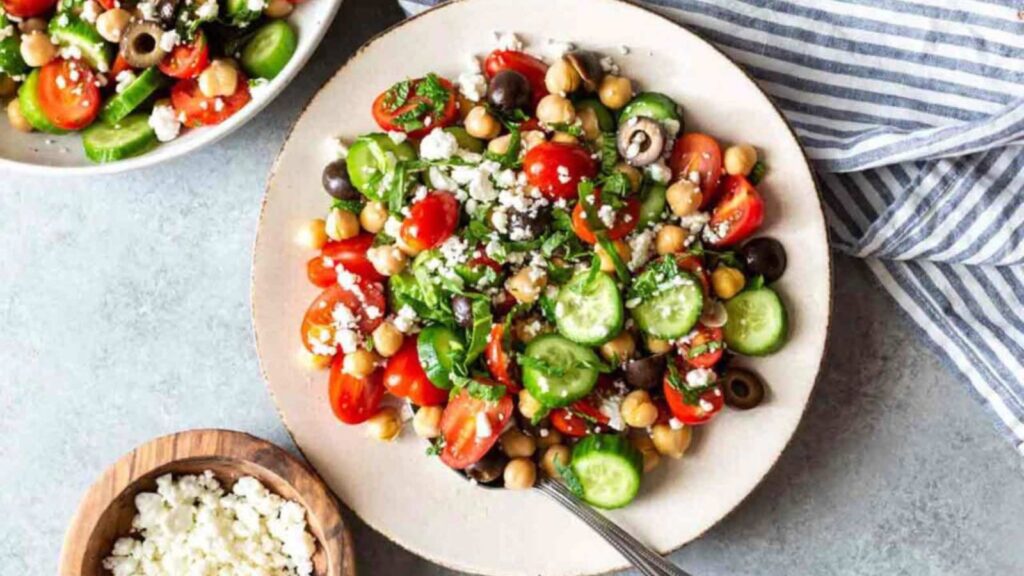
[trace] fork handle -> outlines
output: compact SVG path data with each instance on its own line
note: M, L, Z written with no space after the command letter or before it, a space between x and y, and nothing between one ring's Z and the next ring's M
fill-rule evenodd
M569 510L593 529L615 548L624 557L645 576L692 576L687 573L632 536L616 524L584 503L563 484L550 478L543 478L536 484L536 488Z

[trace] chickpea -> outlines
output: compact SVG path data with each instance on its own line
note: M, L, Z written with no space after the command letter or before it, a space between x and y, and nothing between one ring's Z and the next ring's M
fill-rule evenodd
M486 140L491 140L498 136L501 130L501 124L482 106L475 106L470 110L465 119L465 130L473 137Z
M17 91L18 85L11 77L4 74L0 74L0 98L5 98L14 95Z
M546 141L546 136L544 132L539 130L532 130L523 133L521 136L523 149L527 151L540 144Z
M535 439L526 435L514 427L503 433L499 440L502 450L511 458L527 458L532 457L537 448Z
M534 484L536 480L536 467L531 459L525 458L514 458L506 466L503 475L505 487L508 489L524 489L531 488Z
M531 303L537 300L541 293L547 285L547 274L542 270L530 267L524 267L506 281L506 288L516 299L519 303Z
M627 78L619 77L611 75L606 75L599 86L598 93L600 100L604 105L613 110L617 110L623 108L632 98L632 82Z
M368 232L375 234L383 230L385 224L388 218L388 211L382 202L374 201L366 203L362 209L359 216L359 222L362 228Z
M397 437L401 431L402 425L401 419L398 410L392 407L385 407L366 421L369 434L375 438L384 441L390 441Z
M264 10L264 14L269 18L273 18L278 19L286 17L293 11L294 5L289 0L270 0Z
M572 103L564 97L557 94L548 94L538 103L536 111L536 116L539 121L544 124L570 124L575 120L576 116L575 109Z
M668 187L666 191L666 198L673 213L677 216L682 217L694 214L698 211L703 199L702 194L698 186L688 180L680 179Z
M579 139L571 134L564 132L557 132L551 138L551 142L573 145L579 144Z
M375 370L380 358L374 353L364 349L359 349L344 356L342 364L342 372L358 378L364 378L368 376Z
M131 14L126 10L119 8L115 8L103 12L97 17L96 24L96 28L101 37L110 42L119 42L128 26L131 19Z
M688 236L685 230L679 226L671 225L664 225L657 233L655 241L656 249L659 255L671 254L679 252L684 249L686 240Z
M358 217L351 212L337 208L333 208L329 213L325 221L325 233L330 239L338 241L352 238L358 235L360 231L360 227Z
M613 259L604 249L599 243L595 248L595 252L599 257L601 262L600 269L605 272L612 273L616 271L615 265ZM631 258L631 250L628 244L620 240L614 240L613 244L620 258L624 263L628 263Z
M538 400L536 400L525 388L519 391L518 397L519 401L518 406L519 411L522 416L528 419L532 419L543 407Z
M582 80L578 72L566 59L563 58L548 68L545 78L545 85L548 92L564 96L579 89Z
M530 316L518 319L513 324L513 334L516 340L525 344L530 342L539 335L549 332L550 328L536 317Z
M34 68L43 66L48 63L56 56L57 50L46 33L39 31L35 31L22 36L20 47L21 56L27 65Z
M487 150L492 153L497 154L506 154L511 144L511 134L507 134L493 139L488 143Z
M43 32L47 30L48 26L47 20L41 17L33 17L23 20L18 26L18 28L22 34L27 34L33 32Z
M395 239L396 241L395 246L397 246L399 250L407 256L411 258L415 258L422 251L418 249L408 245L400 236Z
M566 446L559 444L551 446L545 450L541 459L541 467L547 476L557 479L561 477L556 462L563 467L568 466L571 459L571 450Z
M755 148L749 144L740 144L731 146L725 150L723 161L724 167L726 172L731 175L741 175L745 176L749 174L758 160L758 154Z
M660 354L669 352L673 348L670 341L658 339L647 335L645 342L648 351L654 354Z
M325 228L326 224L323 219L314 219L305 223L299 230L295 239L297 244L304 247L316 250L320 249L327 243L328 239Z
M641 390L635 390L627 395L623 400L620 408L620 412L624 422L628 425L635 428L646 428L654 424L658 417L658 410L647 391Z
M614 364L620 364L633 356L636 349L635 341L632 334L627 330L623 330L616 337L600 346L599 351L602 357L607 361Z
M393 245L384 245L370 248L367 252L367 258L374 267L381 275L388 276L392 276L401 273L404 269L407 263L407 256L399 246Z
M237 68L227 59L215 59L210 64L198 77L198 85L201 93L209 98L229 96L235 93L239 80L239 74Z
M541 432L536 439L538 448L544 449L562 442L563 438L561 433L557 429L551 428L543 428Z
M21 111L19 99L12 99L7 106L7 114L10 125L16 130L25 133L32 132L33 128Z
M577 111L577 118L579 119L584 138L589 141L596 141L602 134L596 112L590 107L585 107Z
M746 279L743 272L735 268L724 266L719 266L711 273L711 283L715 293L723 300L727 300L733 297L745 288Z
M615 167L615 171L625 175L630 184L630 190L634 193L639 192L642 184L642 173L636 168L625 162L619 162Z
M332 356L314 354L309 352L303 348L300 350L299 357L301 364L310 370L321 370L329 368L333 360Z
M652 440L657 451L660 455L669 457L675 459L681 458L689 446L692 436L692 432L690 428L685 426L674 430L669 424L656 424L652 429Z
M643 472L647 473L656 468L660 463L661 458L649 434L645 431L637 430L630 434L630 440L633 446L640 452L643 457Z
M403 333L396 328L393 323L386 321L380 324L372 333L372 338L374 350L381 356L387 358L392 356L397 353L403 343L404 339Z
M440 421L444 410L438 406L425 406L419 408L416 412L413 418L413 428L415 432L419 437L431 439L440 436Z

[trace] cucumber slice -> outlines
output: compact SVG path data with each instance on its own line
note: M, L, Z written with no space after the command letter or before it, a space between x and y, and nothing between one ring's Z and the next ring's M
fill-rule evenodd
M554 309L557 329L563 336L577 343L594 346L602 344L616 336L622 329L624 316L622 301L618 287L610 275L599 271L593 281L588 285L589 271L581 271L576 274L559 290Z
M91 160L98 163L104 163L124 159L144 153L154 147L158 142L154 129L148 123L149 116L145 114L137 113L128 116L116 124L95 123L83 131L82 140L86 156Z
M64 134L68 131L59 128L52 123L43 111L38 99L38 80L39 72L36 68L29 75L18 91L18 96L21 113L34 129L43 132L53 134Z
M642 195L642 202L640 206L637 229L644 229L649 223L659 221L665 209L666 203L666 193L667 189L665 185L651 182L647 185Z
M589 394L597 382L599 359L592 350L556 334L548 334L534 339L527 347L521 362L523 383L530 394L545 406L551 408L566 406Z
M574 447L570 466L580 484L583 500L596 507L607 509L619 508L630 503L638 493L641 481L643 456L624 436L605 434L598 434L585 437Z
M115 95L105 104L101 113L101 118L109 124L118 123L145 102L157 91L167 84L167 79L154 66L145 70L120 93Z
M579 101L574 105L578 115L583 110L593 110L597 120L599 128L601 132L611 132L615 130L615 123L614 118L610 110L597 99L591 98Z
M620 126L633 117L646 117L661 122L667 129L673 122L674 126L668 131L673 133L668 135L673 138L681 129L682 118L679 111L679 107L674 100L663 94L655 92L645 92L638 95L623 108L619 118Z
M452 384L451 377L452 367L457 358L465 354L465 345L461 338L452 330L445 326L435 325L423 329L418 336L417 345L417 350L420 363L430 381L439 388L447 390L451 388Z
M780 349L786 341L788 332L788 316L785 308L777 293L768 287L744 291L724 303L728 319L723 330L725 342L730 349L741 354L756 356L768 355Z
M0 35L7 34L0 41L0 74L4 74L10 76L20 76L26 74L29 70L20 53L20 36L15 32L13 23L10 22L4 13L0 9Z
M681 280L678 284L661 291L645 299L632 310L632 315L638 327L648 334L658 339L669 340L679 338L690 332L699 320L703 307L703 291L699 280L688 272L680 271Z
M269 79L276 77L284 68L290 60L296 50L298 40L296 32L286 20L272 20L258 29L245 45L241 54L241 63L246 72L252 76Z
M256 10L250 9L249 0L227 0L225 7L225 14L227 22L232 26L237 27L244 28L261 17L263 8L267 2L262 2L260 9Z
M105 72L109 70L113 59L114 51L114 46L105 40L92 25L69 13L62 13L50 21L48 30L51 40L56 44L62 47L73 47L78 49L84 59L100 72Z
M486 150L484 142L472 136L471 136L463 127L444 127L444 131L448 132L454 136L458 144L459 148L475 153L482 153Z
M393 171L398 160L408 160L416 158L416 151L408 141L396 145L386 134L374 133L360 137L350 148L347 159L347 168L350 179L354 187L371 200L381 201L387 188L384 184L384 174Z

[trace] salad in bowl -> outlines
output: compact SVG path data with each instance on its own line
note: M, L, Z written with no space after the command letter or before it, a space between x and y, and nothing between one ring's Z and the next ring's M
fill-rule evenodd
M410 418L415 434L430 441L427 453L479 483L515 489L533 487L539 472L561 479L589 504L607 509L625 506L637 495L643 475L666 458L681 458L688 449L693 429L709 424L723 409L751 410L767 399L767 387L756 374L733 363L737 357L771 355L785 344L788 334L787 307L772 286L786 270L786 252L777 240L757 236L766 208L757 186L767 169L752 146L736 142L724 147L712 135L686 130L680 102L650 86L637 86L607 55L567 48L551 65L524 50L512 34L478 66L452 79L431 72L384 87L369 112L381 129L342 143L339 158L323 168L323 186L330 199L325 216L305 223L297 239L316 251L305 269L310 282L323 289L302 318L300 334L311 366L329 370L329 406L341 423L366 424L373 437L390 441ZM387 397L401 398L411 410L406 414Z

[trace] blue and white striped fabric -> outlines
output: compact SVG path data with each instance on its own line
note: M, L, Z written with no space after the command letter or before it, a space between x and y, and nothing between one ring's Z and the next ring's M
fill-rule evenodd
M965 377L1003 425L1018 450L1024 455L1024 153L1024 11L1019 0L647 0L647 4L702 35L747 69L782 108L814 162L824 188L827 214L837 249L864 258L878 279L920 328L927 341L948 364ZM405 10L416 13L437 0L399 0Z

